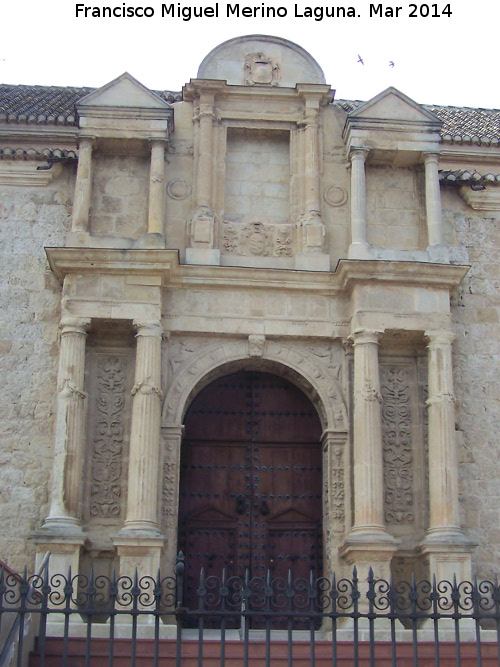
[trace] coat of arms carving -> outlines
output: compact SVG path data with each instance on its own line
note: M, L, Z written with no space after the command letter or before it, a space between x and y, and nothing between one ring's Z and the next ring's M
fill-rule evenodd
M262 52L245 55L243 70L244 68L244 84L252 86L255 85L278 86L280 77L280 65Z

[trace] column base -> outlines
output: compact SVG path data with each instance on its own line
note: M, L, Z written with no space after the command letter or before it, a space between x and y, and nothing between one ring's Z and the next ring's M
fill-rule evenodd
M330 271L330 256L323 253L314 254L302 253L298 253L295 258L295 270L316 271Z
M127 576L133 579L135 575L136 569L139 577L149 576L155 579L160 568L161 556L166 543L165 536L148 534L144 531L130 531L128 534L124 531L118 535L112 536L113 543L117 549L117 553L120 561L119 571L121 576Z
M135 241L134 246L135 248L144 249L166 249L166 239L164 234L159 232L148 232Z
M354 531L347 537L339 548L340 555L352 566L356 566L361 580L366 580L369 568L373 568L374 576L378 579L390 580L390 566L394 554L400 546L400 541L395 539L385 531L381 530L361 530Z
M430 579L435 575L438 582L444 580L452 582L455 575L458 582L472 580L472 564L471 553L477 545L473 543L459 530L448 531L440 530L429 530L423 542L419 545L418 550L422 555L425 563L429 570Z
M374 255L371 246L367 243L359 242L355 242L350 244L348 251L348 259L363 259L370 260L374 259Z
M186 264L197 265L220 265L220 249L202 248L194 247L196 248L186 248L186 253L185 260Z
M450 263L449 250L447 246L440 244L434 244L427 247L427 251L431 262L448 264Z
M70 526L67 532L63 532L63 526L59 523L57 531L52 531L46 521L46 523L43 528L30 534L31 539L36 543L36 551L35 570L37 571L47 551L50 552L49 567L49 571L51 575L56 574L67 576L70 568L73 576L79 573L80 565L80 556L81 550L86 541L86 536L80 528L77 531L74 526Z

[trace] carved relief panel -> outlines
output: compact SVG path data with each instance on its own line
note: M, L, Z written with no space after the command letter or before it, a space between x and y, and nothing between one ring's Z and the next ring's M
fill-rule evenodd
M102 526L121 527L124 517L126 498L126 487L131 405L131 390L133 379L133 351L121 348L109 348L91 348L88 361L88 400L87 453L84 504L84 521L92 537L93 526L100 526L97 539L102 540Z
M416 359L390 359L382 358L380 365L380 384L382 400L382 436L384 471L384 519L390 532L400 538L411 534L414 541L424 529L426 513L424 431Z

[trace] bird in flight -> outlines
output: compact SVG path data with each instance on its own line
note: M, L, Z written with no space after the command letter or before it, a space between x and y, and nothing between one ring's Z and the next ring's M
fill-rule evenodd
M364 62L360 55L358 53L358 61L356 62L362 63L360 64L364 65Z

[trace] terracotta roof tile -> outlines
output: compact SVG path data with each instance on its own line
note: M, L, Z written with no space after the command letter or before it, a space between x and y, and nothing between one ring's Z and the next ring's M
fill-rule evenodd
M76 125L75 104L83 97L97 89L85 87L31 86L0 84L0 120L14 123L53 124ZM500 146L500 110L431 105L421 105L426 109L434 113L443 123L441 135L445 142ZM338 100L332 104L348 114L365 102L360 101ZM152 91L170 104L181 99L181 93L169 91Z
M75 104L82 98L97 89L88 87L77 87L33 86L0 84L0 121L19 123L76 125ZM153 91L161 98L170 104L180 98L180 94L169 91Z

